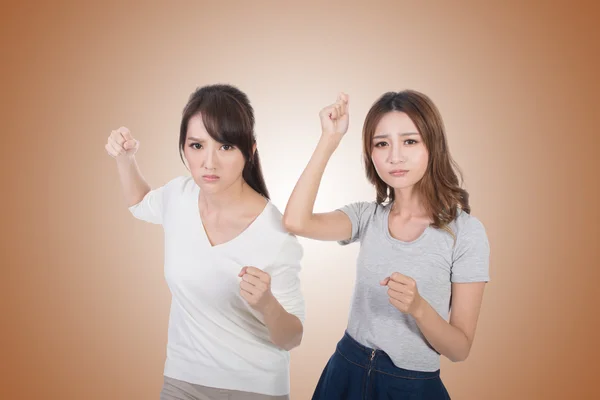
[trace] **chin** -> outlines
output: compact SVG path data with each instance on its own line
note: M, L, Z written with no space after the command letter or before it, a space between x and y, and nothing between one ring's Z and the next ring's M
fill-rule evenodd
M409 189L414 187L417 182L412 182L402 183L394 182L394 184L392 185L388 183L388 186L393 190L404 190Z
M203 192L212 194L220 192L222 190L222 186L221 182L213 183L209 183L203 182L202 177L199 184L198 185L201 189Z

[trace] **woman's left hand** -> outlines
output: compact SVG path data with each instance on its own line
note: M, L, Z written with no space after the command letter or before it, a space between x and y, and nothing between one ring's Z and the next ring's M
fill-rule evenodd
M390 303L401 312L408 314L414 317L421 311L421 308L424 301L420 295L417 286L416 281L410 277L404 275L397 272L394 272L391 276L386 278L380 282L380 285L388 287L388 294Z
M271 276L267 273L255 267L247 266L243 267L238 276L242 278L240 285L240 294L248 303L252 308L262 313L263 315L269 311L274 306L277 301L271 291Z

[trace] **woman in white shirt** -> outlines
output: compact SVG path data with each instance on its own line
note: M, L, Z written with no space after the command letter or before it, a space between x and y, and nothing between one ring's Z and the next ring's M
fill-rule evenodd
M282 214L271 202L262 174L254 132L254 111L246 95L232 85L210 85L196 89L183 110L179 141L180 154L190 170L191 177L177 177L159 188L151 189L140 172L134 156L140 145L127 128L122 127L109 135L106 151L116 159L118 172L130 211L136 218L164 226L164 273L172 296L164 377L160 399L289 399L289 351L300 344L303 332L304 302L298 277L303 250L295 236L286 232L282 225Z

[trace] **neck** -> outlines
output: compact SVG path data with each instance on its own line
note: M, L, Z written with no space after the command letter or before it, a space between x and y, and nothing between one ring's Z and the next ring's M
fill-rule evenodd
M224 210L230 210L238 205L243 203L242 199L248 194L249 187L241 177L239 180L235 182L227 188L217 193L206 193L201 190L200 197L200 202L203 206L206 213L219 213Z
M396 215L407 218L416 217L422 217L426 216L426 211L422 203L419 195L412 186L404 189L395 189L394 192L395 199L392 205L391 212Z

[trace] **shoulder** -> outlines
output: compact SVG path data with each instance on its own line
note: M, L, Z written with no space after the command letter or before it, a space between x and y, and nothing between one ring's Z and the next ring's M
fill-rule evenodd
M191 176L177 176L171 180L165 185L168 187L174 189L181 190L186 189L190 189L196 186L195 182Z
M482 236L480 235L486 236L486 230L484 224L477 217L470 214L464 211L459 210L457 216L453 222L453 229L456 233L457 237Z
M277 252L292 253L297 256L302 257L303 252L302 247L296 236L285 229L283 223L283 215L279 208L270 201L268 201L262 216L264 220L262 225L264 232L265 238L269 237L279 251Z
M460 253L465 251L474 250L485 252L489 252L489 242L485 226L480 219L463 211L459 211L459 213L453 224L452 230L455 232L456 238L456 244L454 250Z
M266 205L262 217L264 222L262 225L266 232L278 237L283 241L288 240L288 238L294 238L296 236L286 231L283 224L283 215L279 208L269 200Z
M179 176L172 179L166 183L163 187L164 192L170 197L177 197L185 194L186 193L194 191L197 187L192 177L188 176Z
M349 217L364 220L383 214L387 209L389 205L380 204L374 201L359 201L350 203L338 209L340 211L346 213Z

